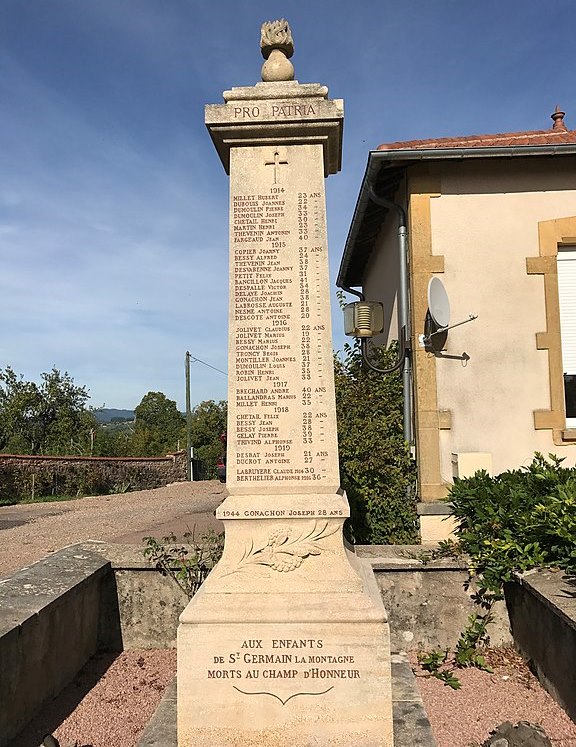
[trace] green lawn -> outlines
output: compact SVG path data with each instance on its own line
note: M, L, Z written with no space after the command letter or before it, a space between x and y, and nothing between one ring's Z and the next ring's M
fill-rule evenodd
M68 501L81 497L76 495L46 495L44 496L36 496L32 497L30 496L19 499L15 498L13 499L8 497L0 498L0 506L5 506L36 503Z

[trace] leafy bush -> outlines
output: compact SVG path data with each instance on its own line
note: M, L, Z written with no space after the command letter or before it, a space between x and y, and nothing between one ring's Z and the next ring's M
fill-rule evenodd
M222 556L224 544L224 534L216 534L213 530L209 531L196 540L193 532L185 532L184 537L184 543L177 543L177 538L173 533L158 540L150 536L144 538L145 546L142 554L154 564L156 569L164 576L171 578L190 599L194 595L211 570Z
M456 481L447 499L452 505L453 514L457 521L456 533L460 549L469 555L481 596L502 598L504 584L512 579L514 574L536 567L553 566L569 572L576 572L576 469L561 467L562 459L550 454L548 459L538 452L529 466L493 477L482 471L469 478Z
M515 574L537 567L556 567L570 574L576 573L576 468L562 468L562 459L551 454L546 458L537 452L529 467L507 471L493 478L482 470L469 478L456 480L446 500L450 502L457 525L455 532L458 541L442 543L437 554L468 554L470 561L470 580L476 583L475 600L485 611L471 616L467 628L463 631L451 657L448 652L432 651L419 656L421 667L451 687L460 687L452 668L470 666L489 669L477 648L489 642L488 629L494 603L503 597L505 584L513 580Z
M399 374L382 375L366 369L363 365L358 341L353 346L345 345L343 360L335 358L335 383L341 481L347 492L351 508L351 520L347 528L349 536L355 543L384 544L408 544L419 542L415 504L415 468L402 432L402 386ZM396 346L387 349L374 349L374 362L381 368L390 367L396 358Z

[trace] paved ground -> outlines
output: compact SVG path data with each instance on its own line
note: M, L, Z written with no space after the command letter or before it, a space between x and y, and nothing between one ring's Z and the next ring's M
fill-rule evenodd
M194 531L198 537L211 528L222 532L222 523L214 518L214 511L227 495L225 486L215 480L190 483L176 483L156 490L138 491L123 494L82 498L64 502L44 503L0 507L0 579L8 577L14 572L65 546L90 539L130 544L141 544L143 536L151 535L160 538L172 532L179 538L187 531Z
M212 513L226 495L225 486L215 482L181 483L156 490L80 499L64 503L40 504L0 508L0 578L66 545L90 539L123 542L129 539L137 543L148 533L160 537L173 530L177 536L194 527L201 533L210 526L219 526ZM492 675L472 668L457 672L463 688L454 692L435 679L424 679L419 669L417 681L439 747L465 747L482 742L491 730L504 721L526 720L542 724L555 747L576 747L576 726L539 686L516 654L495 652L496 659L490 661L495 670ZM77 683L72 684L72 698L77 707L64 704L58 697L49 705L53 712L39 714L34 739L16 743L11 747L34 747L48 726L64 740L75 739L95 747L134 747L164 684L174 675L174 651L124 652L99 678L97 684L80 703ZM133 682L132 688L126 688L126 682Z

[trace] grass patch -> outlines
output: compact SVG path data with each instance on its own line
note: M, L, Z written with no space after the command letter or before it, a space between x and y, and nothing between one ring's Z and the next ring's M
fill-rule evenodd
M69 501L80 497L82 496L66 495L48 495L44 496L35 496L33 497L29 496L22 498L0 498L0 507L5 506L26 504L39 503Z

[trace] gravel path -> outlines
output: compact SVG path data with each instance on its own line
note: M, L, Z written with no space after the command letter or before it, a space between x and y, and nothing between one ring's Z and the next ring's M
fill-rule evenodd
M9 747L39 747L42 737L51 732L58 738L62 747L78 742L79 747L135 747L146 724L153 714L166 687L173 678L176 670L176 650L133 650L117 655L104 654L94 657L71 685L39 713Z
M219 527L212 513L226 495L225 487L214 481L174 484L157 490L79 499L63 503L37 504L0 508L0 579L66 545L90 539L139 543L146 534L162 537L173 530L177 536L194 527L200 533L211 527ZM41 712L11 747L38 747L40 738L47 732L54 732L64 745L75 740L83 747L134 747L176 668L175 652L148 650L96 657L70 686ZM576 726L542 689L518 656L509 651L492 653L493 675L472 669L458 673L463 688L455 692L437 680L418 677L418 683L439 747L471 747L482 743L493 729L505 720L526 720L543 726L555 747L576 747Z
M213 517L213 512L226 496L225 486L215 481L176 483L156 490L138 491L123 494L82 498L64 502L42 503L0 507L0 579L7 577L17 570L32 563L65 546L90 539L115 542L140 544L142 537L148 534L160 537L174 531L177 535L195 527L197 533L202 534L210 527L222 530L222 524Z
M492 674L474 668L457 670L456 674L462 685L460 690L453 690L434 678L425 678L418 667L414 666L418 685L437 743L437 747L471 747L482 744L488 737L491 731L505 721L510 721L515 724L520 720L541 725L555 747L576 747L576 725L541 686L518 654L511 649L497 649L488 652L486 658L494 670Z

